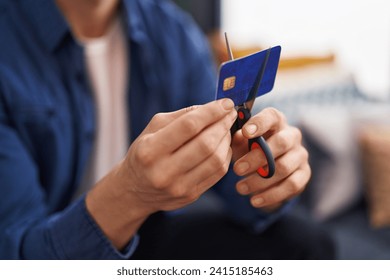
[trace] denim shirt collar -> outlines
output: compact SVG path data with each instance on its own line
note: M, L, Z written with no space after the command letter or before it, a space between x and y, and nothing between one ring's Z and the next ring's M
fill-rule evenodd
M46 46L49 51L54 51L59 45L64 38L70 31L69 25L68 25L57 6L54 0L26 0L21 3L22 8L24 8L27 16L29 16L32 24L36 30L36 32L40 38L41 42Z
M32 23L36 29L38 35L43 43L51 53L59 47L66 36L71 34L70 27L54 0L25 0L21 2L23 7L26 11L26 13L30 18ZM124 6L126 17L125 21L129 38L133 41L141 44L147 41L147 33L144 28L146 28L139 11L137 0L124 0L120 3Z

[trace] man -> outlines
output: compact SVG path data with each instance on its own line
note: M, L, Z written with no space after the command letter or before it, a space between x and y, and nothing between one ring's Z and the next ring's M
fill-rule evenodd
M47 259L86 259L175 258L186 257L184 251L195 258L219 258L212 252L192 252L186 249L170 256L169 234L154 231L164 228L181 215L184 210L152 215L161 211L177 210L194 202L211 187L229 204L233 218L241 224L240 231L249 226L260 234L290 205L288 201L303 190L310 177L307 152L301 144L301 134L296 128L289 126L281 113L274 109L266 109L253 117L232 140L229 129L237 117L231 100L213 101L215 75L208 49L202 35L186 16L182 14L168 1L137 0L25 0L21 1L1 1L0 34L2 43L0 49L0 171L2 195L0 199L0 258ZM247 152L247 138L264 135L276 159L276 173L272 179L262 179L254 171L266 162L259 151ZM293 243L291 247L275 248L276 254L264 252L251 257L278 258L303 258L312 256L296 254L306 250L297 245L297 238L284 241L265 239L256 246ZM316 232L300 233L310 246L325 239ZM169 249L157 250L159 244L167 242ZM225 258L249 257L232 253ZM237 178L229 168L232 160ZM71 200L79 192L81 197ZM206 242L198 239L194 244ZM258 233L255 240L262 240Z

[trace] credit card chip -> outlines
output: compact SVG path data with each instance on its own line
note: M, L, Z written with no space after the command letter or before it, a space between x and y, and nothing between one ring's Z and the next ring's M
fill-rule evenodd
M234 76L230 76L232 77L228 77L224 79L223 84L223 91L226 91L234 88L235 87L236 77Z

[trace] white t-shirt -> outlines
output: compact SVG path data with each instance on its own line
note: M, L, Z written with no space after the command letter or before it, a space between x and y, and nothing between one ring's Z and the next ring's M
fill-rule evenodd
M128 48L124 33L124 28L122 20L118 17L113 23L105 35L98 38L77 38L84 47L84 55L90 83L94 95L96 107L95 109L96 115L96 129L94 145L87 169L79 189L76 195L78 196L90 188L113 168L125 155L127 151L129 143L129 127L126 94L128 83Z

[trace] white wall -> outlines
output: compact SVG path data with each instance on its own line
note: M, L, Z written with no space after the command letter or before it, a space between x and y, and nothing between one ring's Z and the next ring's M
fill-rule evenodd
M370 94L381 97L387 96L390 89L390 0L239 0L222 0L222 29L228 32L231 43L236 45L259 44L263 46L281 45L285 56L304 54L322 54L328 52L335 53L339 62L344 66L353 71L361 88Z

